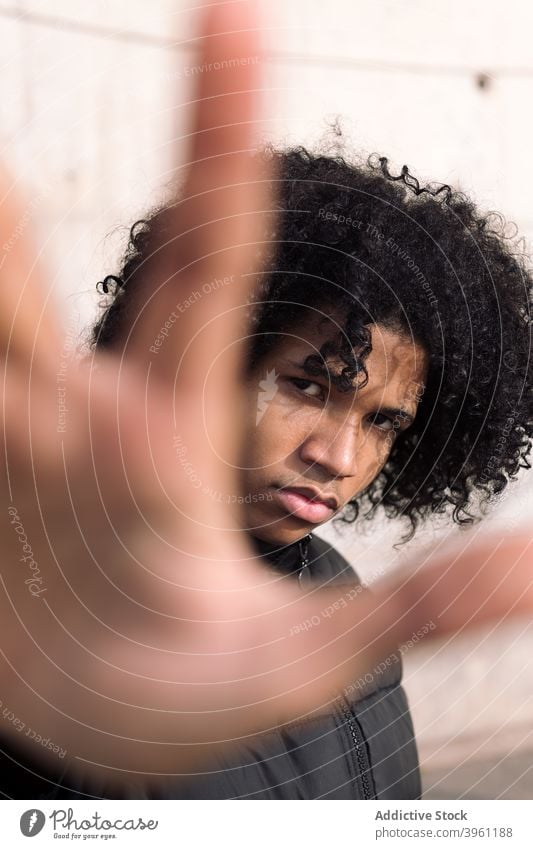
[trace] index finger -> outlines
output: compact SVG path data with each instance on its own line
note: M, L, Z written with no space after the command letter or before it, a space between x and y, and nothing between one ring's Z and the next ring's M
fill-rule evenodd
M60 327L53 314L54 303L50 296L50 282L46 277L31 237L31 222L40 197L25 198L18 188L14 177L0 164L0 230L2 247L0 251L0 357L12 356L27 365L31 360L33 369L54 368L54 354L60 343Z
M242 311L238 308L245 303L250 283L242 274L257 266L258 244L262 243L269 200L269 176L264 159L256 155L254 137L260 114L260 75L261 53L256 3L246 2L217 4L206 13L200 35L199 68L191 101L193 110L185 184L176 203L163 212L158 221L143 271L142 291L135 292L132 340L134 356L151 366L161 376L174 377L179 363L179 384L191 387L200 386L213 359L213 351L220 351L240 333ZM197 289L206 296L199 297L165 342L164 356L154 355L153 341L180 301ZM212 281L230 280L230 285L213 286ZM194 355L182 356L194 343Z

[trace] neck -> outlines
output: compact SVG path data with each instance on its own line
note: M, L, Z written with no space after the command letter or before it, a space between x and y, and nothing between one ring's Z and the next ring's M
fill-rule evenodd
M284 544L261 540L250 534L250 539L253 546L259 557L263 558L275 566L285 571L292 571L301 568L302 562L307 559L307 548L312 536L311 534L306 534L298 540L289 544Z

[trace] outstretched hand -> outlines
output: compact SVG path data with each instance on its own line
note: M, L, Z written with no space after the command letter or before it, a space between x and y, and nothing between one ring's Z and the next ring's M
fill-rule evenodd
M255 14L247 2L211 6L200 33L200 63L218 70L197 76L185 182L169 215L167 233L149 260L144 277L150 285L132 298L131 332L117 355L96 354L90 368L71 369L61 386L67 414L58 419L58 376L62 355L62 335L47 282L23 233L0 267L0 340L3 371L2 552L0 687L3 703L15 716L64 747L82 772L175 773L199 762L209 749L326 707L337 691L359 677L430 619L439 633L533 608L532 563L528 536L510 538L497 546L463 542L424 569L413 568L407 577L377 588L374 593L338 587L304 593L288 581L280 581L255 560L229 497L240 490L236 470L242 437L239 379L249 290L267 244L275 175L267 173L264 158L254 156L262 62L234 62L235 58L261 57ZM23 212L6 174L2 175L1 233L13 233ZM200 291L158 348L153 344L177 303ZM12 723L3 723L2 732L23 741ZM318 616L319 626L300 630L297 626ZM321 615L333 603L335 615Z

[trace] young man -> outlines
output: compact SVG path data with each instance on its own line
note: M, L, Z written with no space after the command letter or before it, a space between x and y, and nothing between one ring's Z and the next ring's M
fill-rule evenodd
M0 265L0 340L4 369L2 500L3 591L0 595L3 793L20 798L79 795L201 797L417 797L419 784L413 734L393 650L417 628L434 619L440 633L533 607L527 540L516 536L501 546L440 553L431 567L369 594L357 585L347 563L311 532L336 512L350 522L361 509L408 517L411 531L424 517L450 507L457 522L468 521L473 499L494 496L526 460L531 438L529 351L530 275L512 248L466 199L448 189L424 190L406 171L391 177L385 161L369 169L299 151L270 155L278 167L278 221L265 219L272 176L250 155L258 82L256 65L234 63L232 57L258 55L257 22L246 4L215 4L203 32L202 65L221 69L198 79L188 173L179 202L135 229L123 271L115 277L118 293L96 334L95 369L70 372L58 405L58 375L64 375L61 331L24 233ZM0 230L13 233L24 212L3 184ZM278 242L265 266L256 253L262 243ZM239 334L251 334L243 370ZM260 275L252 292L249 272Z
M512 248L470 201L447 186L422 188L406 169L393 177L384 158L363 166L297 149L265 154L274 161L280 185L274 255L259 281L251 307L249 351L244 375L246 406L240 494L234 495L206 491L206 497L225 498L244 506L244 524L258 552L279 575L296 576L304 592L319 584L350 580L350 565L333 549L312 532L328 519L353 520L360 510L408 519L408 536L429 515L448 510L456 522L469 522L478 502L500 492L526 461L530 433L528 275ZM326 715L271 732L214 763L205 777L179 781L173 790L178 797L223 798L417 798L421 791L412 725L400 680L400 662L397 657L345 691ZM130 331L128 308L134 291L143 285L144 268L166 225L167 209L133 227L126 260L119 274L105 279L104 289L115 293L93 333L96 349L119 353ZM198 297L210 297L212 285L231 285L231 281L209 282L177 303L168 333L180 334L180 317ZM320 616L300 625L302 633L321 626ZM177 437L178 463L187 468L188 458ZM164 332L153 357L166 357ZM190 486L202 486L191 469ZM510 339L515 355L509 363Z

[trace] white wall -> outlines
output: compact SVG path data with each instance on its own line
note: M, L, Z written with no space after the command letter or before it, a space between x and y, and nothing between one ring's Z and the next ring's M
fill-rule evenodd
M353 144L362 150L386 152L398 165L407 163L423 178L455 182L475 194L484 207L497 208L513 218L529 237L533 232L533 213L530 209L527 166L532 125L533 61L530 45L533 8L526 0L511 0L504 5L496 0L340 0L265 0L265 20L269 23L272 60L267 79L277 90L277 115L265 124L265 136L294 142L319 138L329 117L340 115ZM0 35L3 45L0 109L2 152L41 197L36 213L63 295L89 289L114 259L113 243L105 245L101 242L117 225L125 225L158 198L158 188L169 180L171 129L183 125L188 63L192 60L191 27L190 3L153 0L149 5L138 0L19 0L19 4L0 0ZM480 73L488 80L483 89L476 83ZM178 105L172 117L170 109L173 98Z

